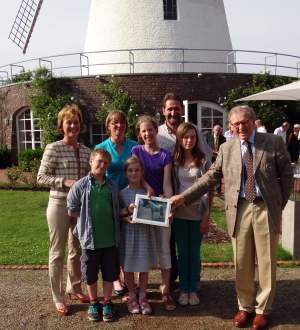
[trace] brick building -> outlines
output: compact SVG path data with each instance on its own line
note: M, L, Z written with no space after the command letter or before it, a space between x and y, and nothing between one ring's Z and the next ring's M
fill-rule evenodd
M117 76L123 89L127 91L142 113L146 112L156 116L160 111L162 98L166 92L174 92L182 96L188 105L188 120L194 122L202 131L210 130L215 123L220 123L226 130L227 111L221 107L220 103L229 90L243 84L251 79L251 75L245 74L211 73L204 74L188 73L180 74L134 74ZM28 96L30 92L30 83L19 83L0 87L0 144L5 144L11 149L15 155L21 150L41 147L41 131L36 124L36 119L32 117ZM91 146L98 142L106 136L102 125L95 120L95 113L101 104L101 96L97 90L98 81L104 82L109 80L111 76L90 76L88 77L72 78L72 88L74 97L80 99L83 106L88 129L84 138L86 144Z

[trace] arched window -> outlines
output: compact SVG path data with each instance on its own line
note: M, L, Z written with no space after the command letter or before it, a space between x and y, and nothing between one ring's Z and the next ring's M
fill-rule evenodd
M16 118L17 138L18 148L18 152L28 149L34 149L42 147L42 130L39 128L38 123L39 120L33 117L31 110L27 108L19 113Z
M163 0L164 19L165 20L177 20L177 0Z

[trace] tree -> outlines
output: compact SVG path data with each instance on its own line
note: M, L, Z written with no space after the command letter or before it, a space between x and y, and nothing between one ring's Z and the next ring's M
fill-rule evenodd
M109 81L105 83L101 83L97 86L97 90L102 94L103 101L99 109L96 113L96 117L98 121L104 123L108 113L114 110L119 110L124 112L127 118L128 123L128 127L126 135L129 138L136 138L135 129L136 120L137 114L137 106L131 99L127 91L121 90L119 81L113 76Z
M57 121L57 115L63 106L70 102L71 98L71 79L67 78L59 78L53 77L50 71L45 68L41 68L34 71L32 83L31 82L32 93L30 97L31 108L35 118L39 118L39 124L43 131L43 144L45 145L58 139L58 133L56 129Z
M287 120L291 122L296 122L297 116L299 119L300 113L300 108L298 102L288 101L249 101L248 104L252 107L256 113L257 118L261 119L268 129L270 131L276 127L281 125L284 120ZM242 103L233 101L243 97L277 87L294 81L295 79L290 77L276 76L270 75L270 73L266 73L262 74L254 74L249 82L229 91L223 102L224 106L228 111L233 107Z

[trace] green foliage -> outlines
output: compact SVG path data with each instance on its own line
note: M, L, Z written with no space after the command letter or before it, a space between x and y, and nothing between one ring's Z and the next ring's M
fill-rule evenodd
M283 121L288 120L294 122L298 115L300 117L300 110L299 106L296 102L284 101L249 101L248 103L255 111L258 119L259 117L269 130L273 130L275 127L280 126ZM292 82L295 79L288 77L270 75L268 72L263 74L254 74L249 82L229 91L223 102L224 106L228 111L233 107L242 103L233 101L243 97L270 89Z
M6 168L11 165L11 150L8 149L6 145L0 145L0 169L2 169Z
M22 170L18 167L16 166L12 166L14 167L7 168L6 173L7 177L9 181L12 186L15 186L21 178L22 174Z
M135 129L136 120L137 114L137 106L131 99L127 91L121 90L119 80L113 77L106 83L100 83L97 87L98 92L100 92L103 98L103 101L99 109L96 114L96 118L97 118L99 122L105 123L105 120L109 112L116 110L123 111L126 115L128 123L128 128L126 136L134 139L136 138Z
M39 118L39 124L43 131L43 143L47 144L57 140L58 134L56 129L57 121L57 115L63 106L70 102L71 96L71 79L67 78L59 78L53 77L48 69L44 68L40 68L34 72L34 76L32 82L32 89L33 93L30 97L31 108L35 118Z
M34 73L31 71L21 71L19 74L15 75L11 78L9 82L14 83L30 81L32 80Z
M30 172L34 171L38 168L43 155L43 149L37 148L39 149L28 149L23 151L18 154L18 164L21 170L23 171Z

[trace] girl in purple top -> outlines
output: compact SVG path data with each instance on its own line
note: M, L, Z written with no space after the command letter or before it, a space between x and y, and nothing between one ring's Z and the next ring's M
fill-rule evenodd
M141 144L132 148L132 154L138 157L143 165L145 174L144 178L153 188L156 196L162 196L167 198L171 197L173 193L172 189L171 178L172 161L171 154L167 151L158 147L156 141L156 137L158 130L158 126L154 118L147 116L141 116L138 120L136 128L137 130L138 139ZM161 270L162 278L161 290L163 303L166 310L170 311L176 309L176 305L170 294L170 271L171 267L170 246L169 242L170 238L170 228L155 227L157 247L156 246L159 257L159 262Z

